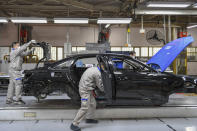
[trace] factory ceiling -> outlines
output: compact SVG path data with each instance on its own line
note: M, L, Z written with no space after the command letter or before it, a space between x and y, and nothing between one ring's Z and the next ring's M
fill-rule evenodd
M158 0L0 0L0 17L45 17L49 18L60 17L75 17L95 19L101 17L132 17L136 23L141 21L141 15L144 15L144 21L151 22L155 22L160 23L163 19L163 15L156 14L148 15L140 13L141 10L145 11L150 10L160 10L161 8L148 8L146 5L151 2L158 2ZM196 22L197 8L193 8L190 6L186 8L181 8L176 11L182 11L186 10L196 14L192 15L188 14L178 15L172 15L172 22L187 23L191 23ZM173 3L180 2L190 2L192 6L193 4L197 3L197 0L162 0L162 2L175 2ZM174 10L174 8L162 8L164 10Z

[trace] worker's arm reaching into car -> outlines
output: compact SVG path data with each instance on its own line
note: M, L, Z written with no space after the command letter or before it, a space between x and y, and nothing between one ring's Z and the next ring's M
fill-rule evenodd
M32 50L27 51L23 51L21 54L21 56L25 56L30 55L33 51L34 53L35 48L30 49Z
M23 87L22 78L22 73L21 75L23 61L23 57L26 55L27 55L33 51L35 49L33 49L29 51L25 51L32 43L36 43L36 41L35 40L31 40L31 41L27 43L22 46L21 47L19 42L13 42L12 45L12 50L10 54L9 74L10 77L8 89L6 101L6 104L12 104L10 103L21 104L25 104L25 103L22 99L22 85ZM14 92L16 96L14 101L13 97L14 99Z
M95 77L96 85L99 89L100 91L104 92L104 89L102 80L101 75L95 74Z
M15 56L22 55L22 54L32 43L36 43L36 41L34 40L32 40L27 43L19 47L21 48L17 49L14 53L15 53Z
M100 91L104 91L103 87L103 83L102 82L100 68L98 67L90 67L92 68L88 68L83 74L80 80L79 85L79 93L81 97L81 107L75 117L72 123L70 128L75 131L80 131L80 129L78 126L82 119L86 116L86 123L98 123L98 121L94 119L94 113L96 109L96 102L95 98L94 91L97 87Z

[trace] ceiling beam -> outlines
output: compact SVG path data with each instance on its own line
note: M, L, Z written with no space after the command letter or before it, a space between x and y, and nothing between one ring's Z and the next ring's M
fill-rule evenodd
M129 4L133 3L126 0L123 4L122 2L122 5L120 7L121 10L125 10L129 5Z
M108 0L110 1L103 2L103 1L95 3L100 6L102 5L103 6L113 4L116 2L120 3L121 5L121 1L117 0Z
M66 10L69 8L66 6L56 6L40 5L0 5L0 8L3 9L25 9L40 10ZM79 7L79 8L91 11L106 11L115 12L119 12L119 8L118 7L110 6L82 6L84 7L80 6L80 7L76 5L73 7ZM75 4L71 3L73 4L64 3L64 5L72 5L72 6ZM71 8L70 10L72 10Z
M120 10L119 7L112 6L108 6L98 5L94 6L94 5L83 2L81 2L74 0L56 0L60 2L61 2L65 5L70 5L74 7L80 8L91 11L107 11L118 12Z
M11 10L10 11L10 12L20 14L21 14L31 17L29 16L34 17L38 17L36 16L43 17L53 17L53 15L51 14L42 13L38 11L37 12L30 10L26 10L26 11L19 9L13 9Z
M11 16L8 12L3 9L0 9L1 14L5 16L10 17Z
M95 10L98 11L104 11L115 12L117 12L115 13L120 12L120 8L119 7L111 6L95 6Z
M9 0L3 3L6 4L15 4L16 2L20 2L24 4L31 4L36 3L38 2L34 2L26 0Z
M18 0L8 0L7 3L13 3L17 1Z
M42 2L37 2L33 4L34 6L37 5L42 5L50 1L46 0L43 0Z
M74 7L80 8L92 11L94 10L94 6L90 4L84 2L80 2L75 0L56 0L58 1L65 5L70 5Z
M31 5L0 5L0 8L3 9L26 9L39 10L43 10L41 9L45 10L46 9L51 10L62 9L63 10L68 8L64 6L51 6L43 5L39 6L35 5L37 6Z

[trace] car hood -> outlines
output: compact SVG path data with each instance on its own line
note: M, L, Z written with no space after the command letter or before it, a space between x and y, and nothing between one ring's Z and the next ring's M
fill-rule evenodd
M160 49L147 63L147 64L154 65L153 67L153 69L155 65L159 66L161 70L161 72L164 72L166 69L173 61L184 49L186 47L194 41L193 37L189 36L190 37L185 37L177 39L167 44Z

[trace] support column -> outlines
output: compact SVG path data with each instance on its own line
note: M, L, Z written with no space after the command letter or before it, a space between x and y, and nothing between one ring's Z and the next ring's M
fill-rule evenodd
M127 27L127 42L128 46L132 46L131 45L130 39L131 41L130 34L130 23Z
M177 33L177 29L178 28L174 27L172 29L172 40L173 40L177 39L177 35L178 31Z
M168 41L169 43L172 39L171 38L171 16L168 16Z
M164 37L165 43L167 43L166 34L166 19L164 14L164 18L163 21L164 19L163 23L164 33Z
M72 53L72 46L70 42L70 31L69 26L67 26L67 30L66 39L66 43L64 43L64 46L63 55L64 53L63 58L65 58ZM56 57L58 60L58 53Z

